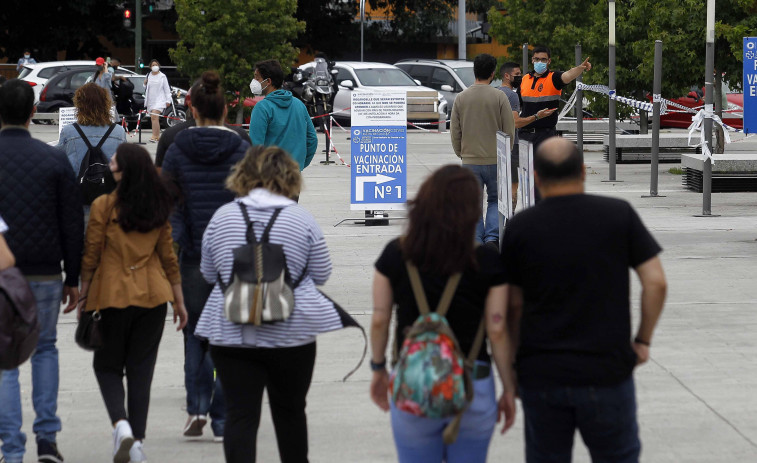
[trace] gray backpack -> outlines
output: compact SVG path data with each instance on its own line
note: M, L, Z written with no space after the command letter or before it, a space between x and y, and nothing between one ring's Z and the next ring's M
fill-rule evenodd
M273 323L286 320L294 310L294 289L300 284L307 271L307 267L296 282L292 283L282 245L269 242L270 230L282 209L277 207L263 232L260 241L256 240L252 222L249 217L246 206L238 202L247 226L246 238L248 243L232 250L234 258L230 283L225 284L219 274L218 282L224 295L224 312L227 319L233 323L259 325L263 323Z

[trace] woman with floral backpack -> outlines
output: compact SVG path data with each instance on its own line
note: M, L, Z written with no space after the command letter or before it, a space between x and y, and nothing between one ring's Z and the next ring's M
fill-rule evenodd
M495 249L487 246L476 246L474 238L476 223L481 214L480 186L470 171L460 166L449 165L438 169L422 185L415 199L409 202L409 222L406 234L388 244L376 263L373 286L374 309L371 328L372 362L371 398L383 411L390 411L393 433L400 463L485 462L495 423L504 415L503 433L513 424L515 415L514 382L510 365L512 360L506 326L506 289L502 264ZM386 354L392 310L397 305L397 319L392 374L386 370ZM497 405L491 360L498 370L503 392ZM484 346L484 331L489 341L491 355Z

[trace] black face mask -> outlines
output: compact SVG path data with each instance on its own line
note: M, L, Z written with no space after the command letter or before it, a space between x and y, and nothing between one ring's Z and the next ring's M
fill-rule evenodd
M522 82L522 75L518 75L520 76L513 76L513 80L511 82L511 86L514 88L519 88Z

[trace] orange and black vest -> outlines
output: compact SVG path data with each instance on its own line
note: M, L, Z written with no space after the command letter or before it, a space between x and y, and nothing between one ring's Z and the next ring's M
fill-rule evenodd
M555 87L553 81L553 77L554 71L549 70L543 75L539 77L534 76L532 72L523 76L520 88L520 92L522 100L521 117L528 117L545 108L558 108L562 90ZM555 127L557 122L557 110L552 115L534 122L526 126L526 128L547 127Z

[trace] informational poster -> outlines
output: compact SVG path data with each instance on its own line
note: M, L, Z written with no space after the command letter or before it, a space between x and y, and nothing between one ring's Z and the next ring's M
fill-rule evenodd
M351 210L385 210L406 209L407 166L407 98L405 92L380 93L366 92L351 92Z
M74 107L63 107L59 109L59 137L60 139L60 134L64 126L75 123L77 120L77 109ZM118 116L116 112L115 106L111 106L111 120L114 122L118 122Z
M743 86L744 90L743 95L743 129L745 133L757 133L757 37L743 37Z
M518 200L516 210L522 210L532 206L535 204L533 156L533 144L526 140L519 140L519 151L518 186Z
M498 131L496 136L497 156L498 194L498 209L500 214L506 218L511 218L513 213L512 206L512 195L511 160L510 137L503 132Z

